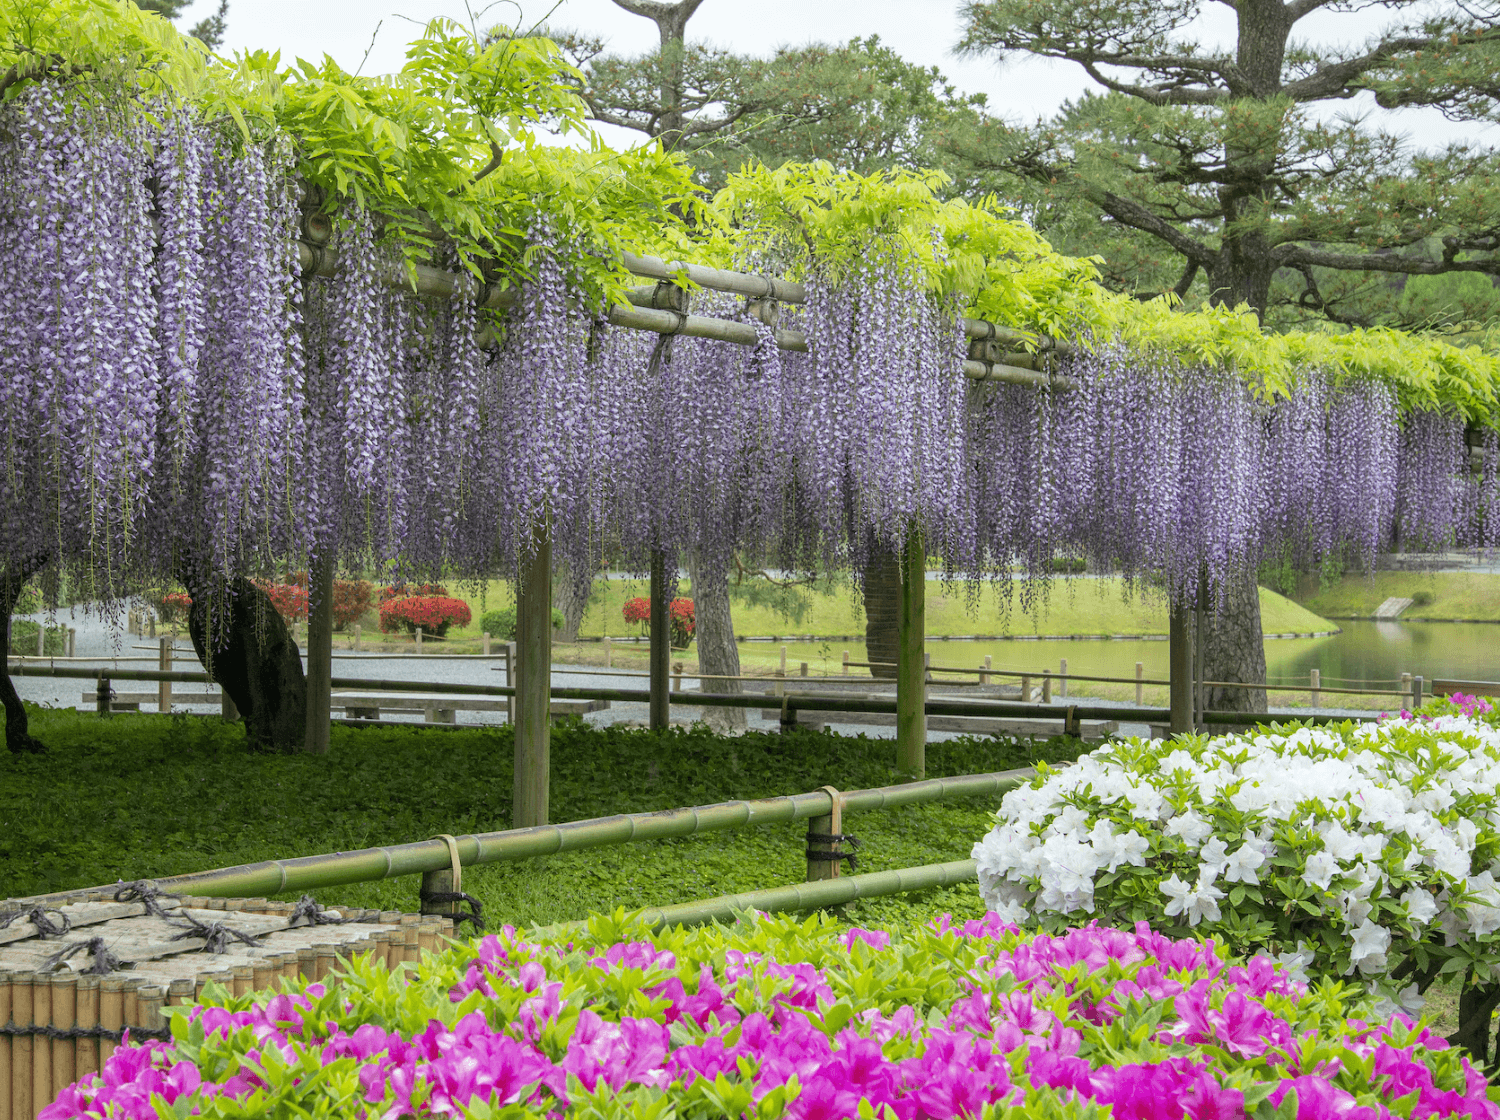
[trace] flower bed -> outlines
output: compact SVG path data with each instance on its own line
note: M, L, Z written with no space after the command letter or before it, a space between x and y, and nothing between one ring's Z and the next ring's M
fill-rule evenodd
M1310 992L1266 958L1230 965L1209 942L1173 940L1148 930L1076 929L1057 937L1022 933L997 918L892 935L861 930L840 933L829 920L760 919L739 926L650 936L615 917L551 938L523 939L511 931L428 958L410 983L362 961L345 980L268 997L218 997L174 1021L175 1044L121 1048L98 1076L66 1091L41 1120L78 1116L152 1120L159 1116L438 1116L751 1117L759 1120L1086 1117L1106 1103L1121 1120L1210 1120L1251 1114L1273 1120L1371 1120L1452 1115L1497 1120L1484 1078L1460 1055L1403 1016L1377 1024L1346 987Z
M671 644L678 648L686 648L695 635L695 608L692 599L676 598L669 604L668 617ZM650 599L643 597L636 597L625 602L622 608L622 614L625 621L640 624L644 633L650 624Z
M435 596L410 596L386 599L380 605L380 629L389 632L403 629L412 634L420 626L426 634L444 637L451 626L467 626L471 620L471 611L467 603L458 599Z
M1482 1006L1500 970L1500 797L1500 729L1447 704L1447 713L1357 726L1309 727L1154 743L1136 740L1105 745L1062 771L1051 771L1005 797L997 826L974 848L985 903L1008 918L1058 928L1094 916L1111 923L1145 920L1167 932L1213 936L1241 953L1265 948L1316 978L1356 976L1410 1009L1421 1007L1421 994L1440 975L1455 974L1468 984L1458 1036L1477 1054L1486 1054L1490 1006Z

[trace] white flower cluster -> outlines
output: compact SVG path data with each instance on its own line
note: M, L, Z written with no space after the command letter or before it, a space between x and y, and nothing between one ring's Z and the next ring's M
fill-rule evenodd
M996 827L974 847L982 894L991 909L1020 924L1050 915L1096 915L1108 921L1157 914L1170 924L1244 930L1257 918L1263 937L1296 946L1318 972L1384 974L1421 941L1430 949L1492 939L1500 927L1500 729L1464 716L1430 719L1157 742L1130 740L1108 745L1005 796ZM1298 938L1309 918L1335 930L1334 938L1311 937L1311 951ZM1495 965L1500 966L1500 938L1494 938ZM1244 919L1230 924L1226 909Z

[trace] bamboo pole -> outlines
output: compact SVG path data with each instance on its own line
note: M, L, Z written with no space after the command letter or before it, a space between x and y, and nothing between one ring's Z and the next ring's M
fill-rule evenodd
M32 1105L38 1112L51 1102L53 1039L43 1034L33 1036L32 1065ZM48 1028L54 1025L52 1015L52 991L47 974L39 972L34 974L32 986L32 1021L37 1027Z
M646 910L641 916L644 921L658 929L716 921L728 921L749 910L796 911L835 906L856 900L975 881L977 874L974 859L904 869L861 874L734 895Z
M12 1120L33 1120L39 1107L33 1107L33 1063L36 1035L22 1033L12 1037L10 1093ZM23 1029L35 1025L33 1006L34 974L27 972L11 973L11 1016L16 1026Z
M921 532L913 528L905 541L898 621L898 653L896 719L896 761L898 770L917 779L925 776L926 714L926 676L924 656L925 627L925 548Z
M101 1028L106 1031L120 1032L124 1025L124 979L116 976L107 976L100 979L99 1018ZM99 1063L101 1070L117 1048L119 1043L111 1038L101 1037L99 1041Z
M93 975L79 975L76 998L76 1022L80 1029L91 1029L99 1026L99 1001L100 977ZM98 1042L97 1038L81 1038L77 1041L76 1060L76 1077L81 1080L99 1071Z
M330 745L333 630L334 561L329 548L326 555L321 554L313 556L309 569L309 607L307 641L305 751L314 754L327 754Z
M12 1120L12 1058L13 1040L9 1034L0 1033L0 1120ZM0 1027L12 1023L12 993L11 974L0 969Z
M51 976L51 992L53 1024L60 1031L72 1031L77 1025L78 977L69 971ZM78 1041L74 1038L57 1038L52 1041L51 1091L48 1102L55 1101L65 1088L77 1080L77 1059Z
M534 534L531 555L523 561L517 588L517 634L518 657L515 694L515 744L513 825L523 827L547 824L549 809L550 686L551 636L551 543L547 528L538 526Z
M804 820L831 812L830 794L819 791L751 801L744 800L658 812L627 814L566 823L455 837L463 866L518 860L563 852L723 831L744 827ZM246 897L300 892L421 873L451 866L451 856L445 841L436 839L407 844L263 862L158 879L158 887L172 893L224 897ZM843 813L875 811L954 798L1000 795L1033 777L1031 767L994 773L941 778L842 793ZM1099 718L1089 710L1079 709L1083 718ZM741 697L763 705L764 698Z
M665 730L669 725L669 687L670 643L669 605L666 600L667 594L666 555L657 549L652 556L650 574L650 636L649 727L654 730Z
M1169 625L1170 732L1174 735L1192 732L1193 726L1193 648L1191 615L1187 608L1174 603L1170 608Z

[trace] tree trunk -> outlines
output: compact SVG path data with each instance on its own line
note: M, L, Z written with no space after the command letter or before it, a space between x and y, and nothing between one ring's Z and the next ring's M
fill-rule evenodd
M302 749L306 741L307 687L297 646L268 596L250 581L239 577L217 587L182 578L193 601L189 614L189 631L196 653L210 676L233 701L245 722L248 738L254 747L288 752Z
M686 24L704 0L678 0L674 3L665 3L660 0L614 0L617 6L655 22L659 30L661 77L659 92L661 110L654 133L665 148L672 148L680 141L684 120L682 105L682 76Z
M8 567L0 582L0 638L6 659L4 668L0 668L0 704L4 707L6 728L6 744L11 753L44 753L48 748L29 734L29 718L8 672L12 610L28 579L45 565L46 557L37 556Z
M1267 678L1258 589L1255 573L1252 569L1237 578L1223 591L1222 599L1214 598L1207 619L1203 664L1205 680L1263 685ZM1204 693L1205 709L1264 714L1267 710L1267 693L1261 689L1217 688L1206 687ZM1227 729L1212 727L1215 732Z
M899 622L901 598L901 572L900 557L876 544L871 553L869 561L863 570L861 582L866 622L867 661L880 664L870 669L871 677L895 680L899 651Z
M585 573L575 573L570 564L562 564L554 577L553 596L553 605L563 613L564 623L557 640L566 643L576 642L581 622L587 608L595 576L592 570Z
M702 565L696 554L689 554L688 563L695 617L695 634L700 672L714 675L701 678L700 686L704 692L738 694L742 691L739 677L741 668L731 614L727 575L723 570ZM745 709L709 707L704 709L703 720L715 733L726 734L744 730L746 725Z

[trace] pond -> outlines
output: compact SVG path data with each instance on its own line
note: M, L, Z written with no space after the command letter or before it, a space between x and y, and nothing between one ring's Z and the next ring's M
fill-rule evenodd
M1312 669L1319 669L1324 687L1395 689L1402 673L1420 674L1425 678L1500 680L1500 625L1479 623L1340 621L1342 632L1330 637L1266 640L1268 683L1306 686ZM997 670L1059 673L1065 660L1069 674L1134 678L1138 661L1147 679L1165 679L1168 671L1168 643L1162 639L1077 640L1053 639L997 641L929 639L928 646L932 666L974 668L988 655ZM810 675L839 674L844 649L853 661L867 660L863 642L786 643L789 673L796 675L805 660ZM743 664L762 669L779 661L781 643L745 642L739 646ZM1072 692L1133 699L1133 686L1087 686L1078 681ZM1272 705L1308 703L1306 692L1275 694ZM1146 688L1143 698L1147 704L1164 702L1165 689ZM1325 693L1324 703L1352 701Z

